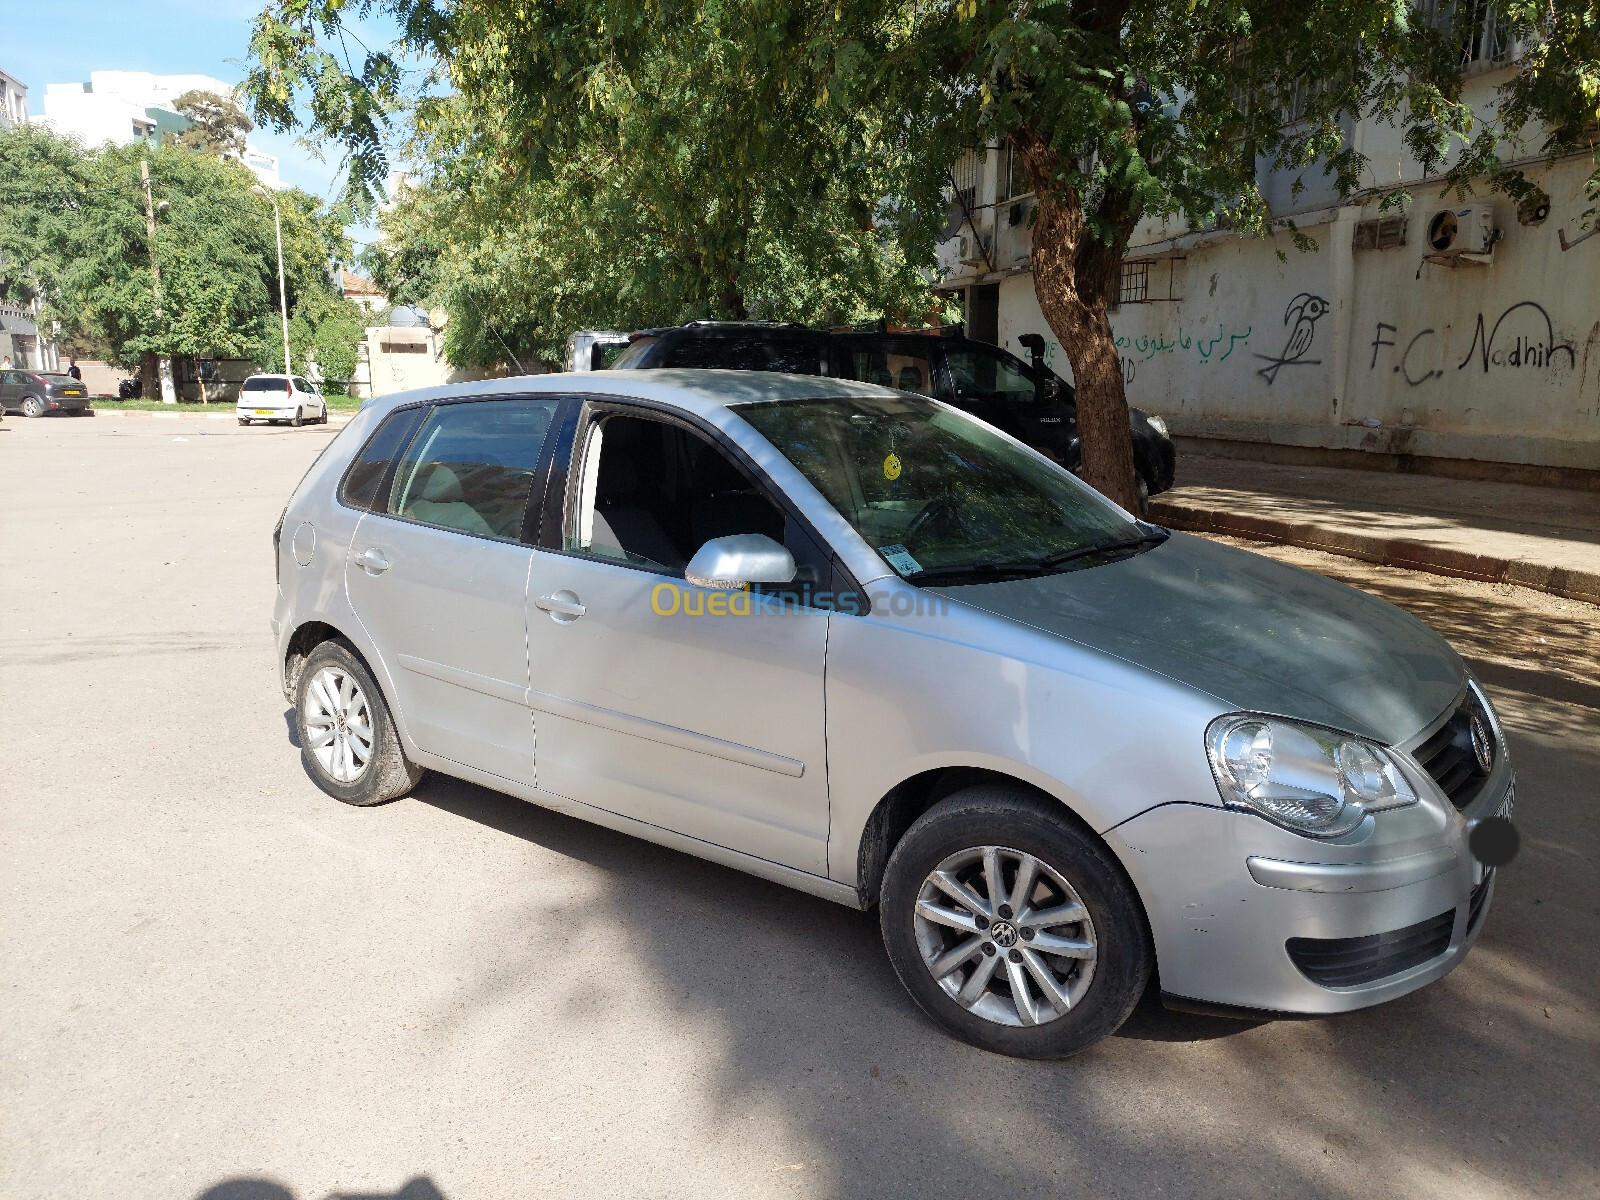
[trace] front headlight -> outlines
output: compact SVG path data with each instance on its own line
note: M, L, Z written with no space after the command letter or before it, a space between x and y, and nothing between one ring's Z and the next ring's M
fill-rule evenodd
M1206 734L1208 757L1222 799L1227 806L1251 810L1292 831L1314 837L1336 837L1357 828L1366 814L1415 803L1418 799L1387 749L1330 730L1281 719L1232 713L1212 721Z
M1146 418L1149 425L1158 432L1161 436L1166 437L1170 436L1168 427L1164 419L1160 416L1151 414L1147 414Z

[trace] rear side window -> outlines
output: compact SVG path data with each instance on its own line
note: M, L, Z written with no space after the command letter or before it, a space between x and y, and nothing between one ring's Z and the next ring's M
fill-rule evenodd
M526 509L541 449L558 407L558 400L529 398L440 405L431 411L397 467L387 510L393 516L478 536L511 541L520 540Z
M815 342L791 338L775 338L759 335L694 338L686 339L672 349L667 365L672 367L781 372L817 375L822 373L822 347Z
M382 511L385 505L379 501L379 490L390 464L406 447L428 410L422 406L400 410L390 415L369 438L346 473L339 498L350 507L372 511Z
M634 338L611 364L611 369L635 369L639 363L660 340L654 336Z

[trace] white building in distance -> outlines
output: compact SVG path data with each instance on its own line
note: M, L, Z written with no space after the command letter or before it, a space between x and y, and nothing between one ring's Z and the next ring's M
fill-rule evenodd
M158 144L167 133L179 133L190 123L173 108L178 97L195 90L211 92L225 97L233 95L233 87L216 78L198 74L159 75L133 71L94 71L88 81L45 85L42 123L59 136L75 138L88 147L106 144L125 145L139 139ZM268 187L281 188L278 159L248 143L242 161Z
M27 85L0 69L0 129L17 127L28 124L27 99Z

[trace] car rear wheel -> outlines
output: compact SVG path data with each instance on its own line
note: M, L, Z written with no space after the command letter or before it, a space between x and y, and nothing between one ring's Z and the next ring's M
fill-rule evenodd
M924 1012L959 1038L988 1051L1026 1058L1058 1058L1077 1053L1119 1029L1139 1001L1154 961L1136 893L1102 842L1070 821L1056 803L1002 787L978 786L947 797L916 821L897 845L886 869L880 896L880 920L888 955L902 982Z
M303 410L297 408L295 414L288 423L293 427L298 428L303 425Z
M303 764L318 786L335 798L356 806L373 806L403 796L417 784L424 771L406 759L385 700L367 668L345 644L331 640L316 647L301 667L296 686L296 726Z
M46 411L44 403L38 397L30 396L24 399L22 406L22 411L25 416L31 418L42 417Z
M242 426L247 426L251 424L250 420L246 418L238 418L238 424Z

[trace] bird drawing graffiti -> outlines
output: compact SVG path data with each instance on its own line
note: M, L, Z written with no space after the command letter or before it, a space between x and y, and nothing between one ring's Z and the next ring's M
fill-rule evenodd
M1293 326L1280 356L1256 354L1269 365L1256 371L1269 385L1273 384L1280 368L1287 365L1318 365L1320 360L1305 357L1313 346L1316 321L1329 310L1329 304L1324 298L1310 293L1300 293L1291 300L1285 310L1284 323Z

